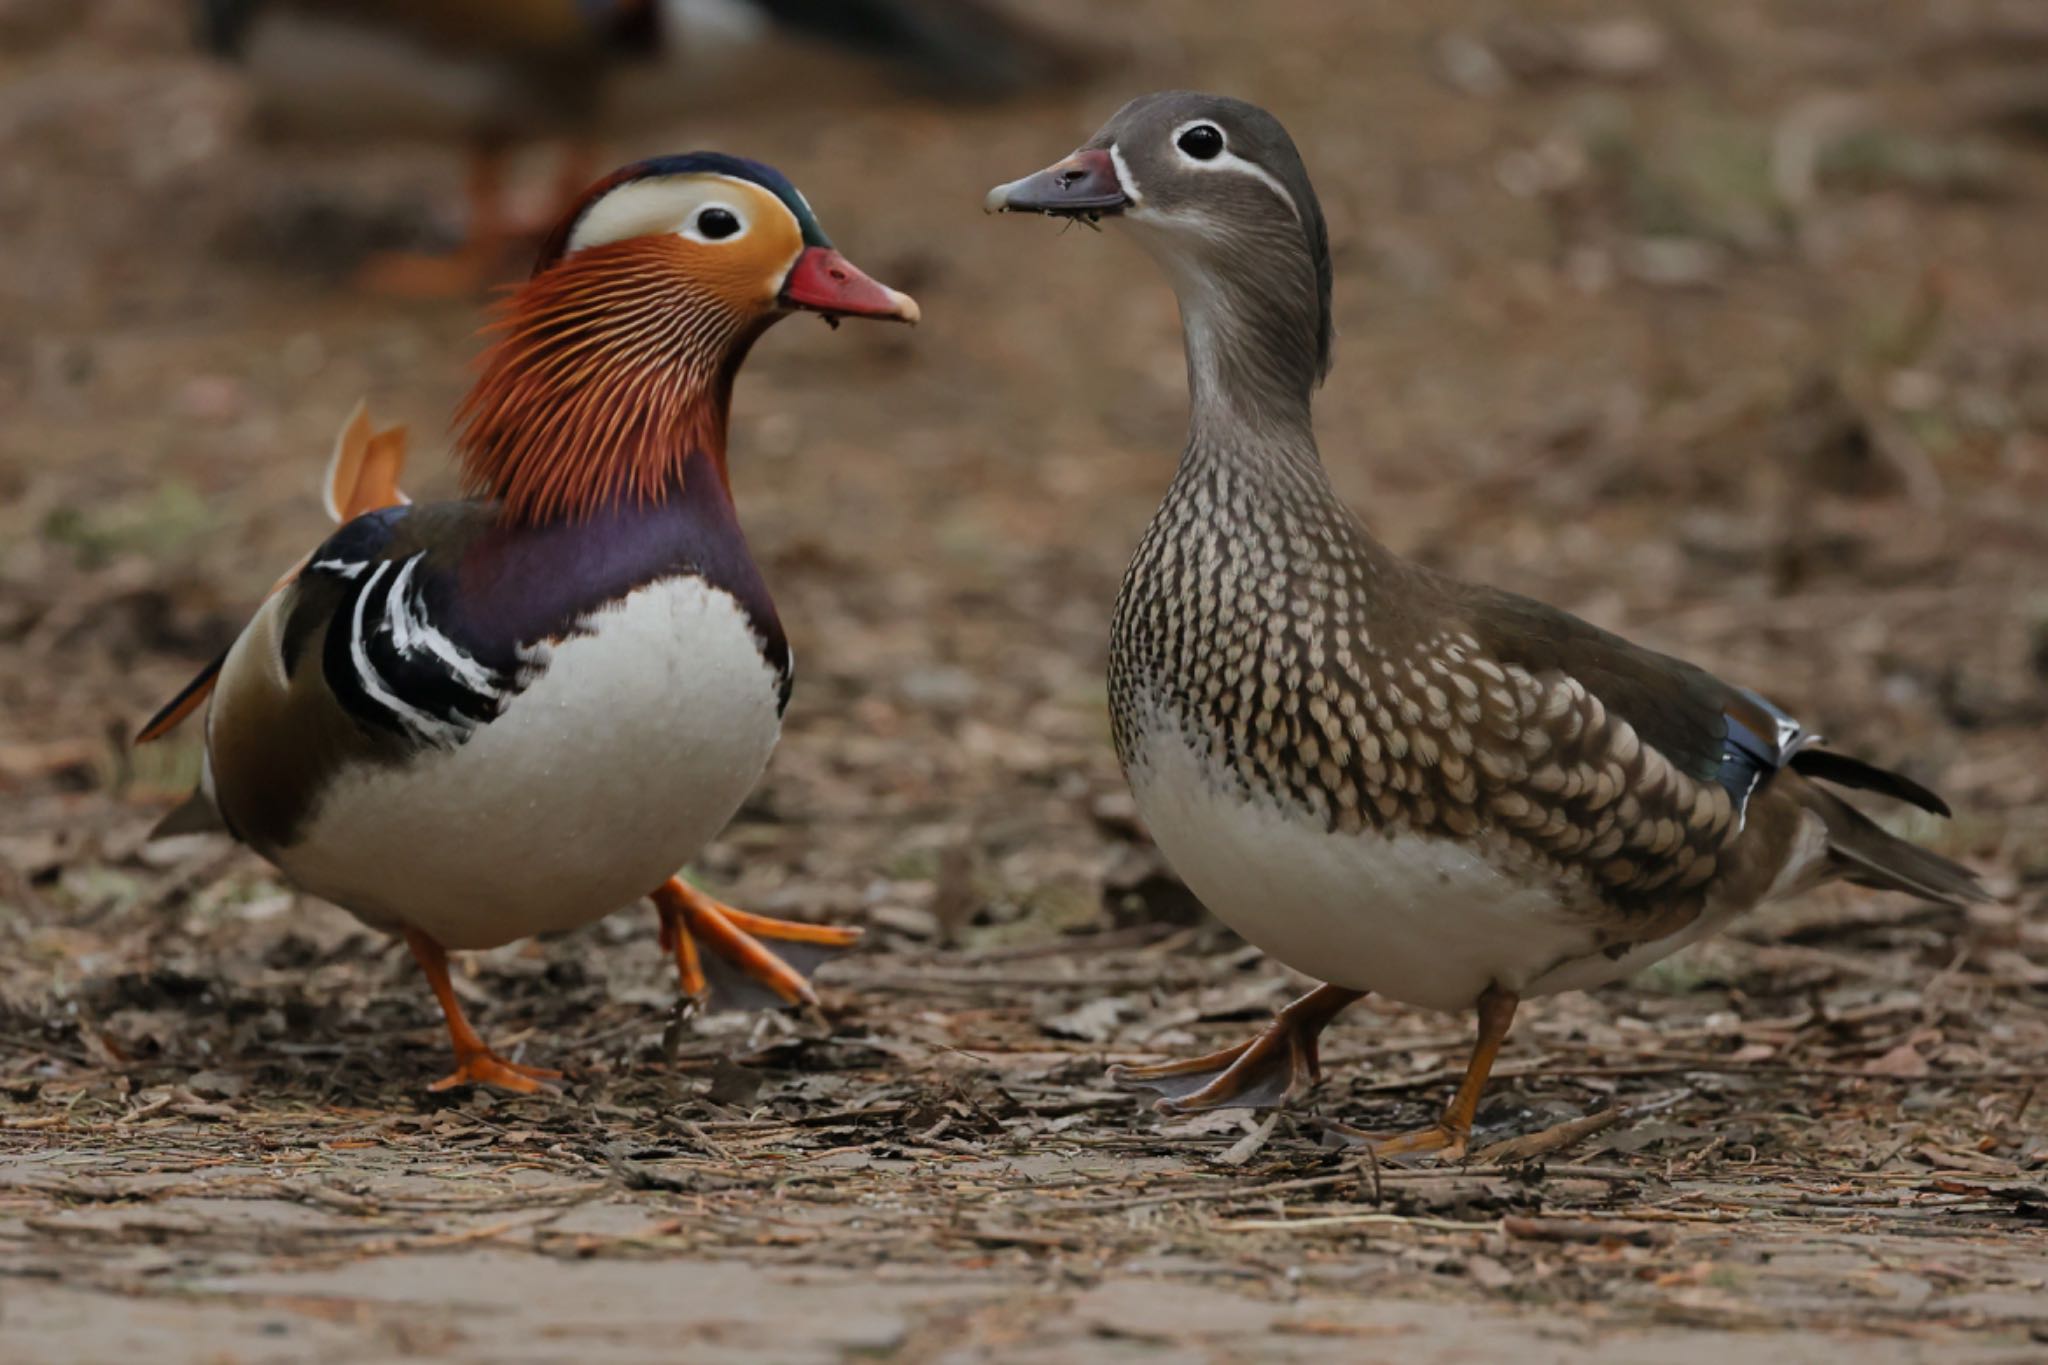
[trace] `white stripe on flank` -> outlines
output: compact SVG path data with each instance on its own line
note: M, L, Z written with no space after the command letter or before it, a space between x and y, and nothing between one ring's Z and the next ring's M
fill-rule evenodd
M385 614L396 650L404 656L414 652L413 638L414 630L408 614L402 609L404 596L410 585L412 575L424 551L404 561L387 593Z
M403 654L413 656L423 650L440 663L469 690L480 695L502 699L504 692L493 675L433 625L426 617L423 599L413 584L414 570L427 553L423 550L407 560L393 581L387 607L395 647Z
M365 615L368 598L391 564L386 561L378 563L357 598L354 608L350 638L350 656L360 684L370 698L390 711L425 741L436 744L452 744L466 737L469 727L451 724L413 707L387 689L368 657L365 644Z
M313 562L310 566L311 570L333 573L343 578L352 580L360 576L367 565L361 561L348 561L337 559L327 559Z

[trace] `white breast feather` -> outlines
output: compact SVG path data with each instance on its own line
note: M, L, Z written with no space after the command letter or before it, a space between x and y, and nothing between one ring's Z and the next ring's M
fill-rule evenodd
M641 897L688 862L723 827L758 780L779 733L777 682L748 619L732 597L693 578L651 584L588 619L583 630L554 645L537 680L457 749L428 753L404 768L362 767L335 781L298 843L281 854L279 862L298 884L382 926L418 926L451 948L485 947L588 922Z
M1333 833L1311 815L1237 793L1155 709L1130 772L1135 800L1158 845L1178 874L1213 913L1271 956L1311 977L1420 1006L1450 1010L1467 1008L1490 983L1528 997L1596 985L1625 976L1719 926L1704 918L1680 934L1636 949L1617 962L1598 950L1604 909L1578 879L1512 865L1506 854L1479 843L1401 832Z

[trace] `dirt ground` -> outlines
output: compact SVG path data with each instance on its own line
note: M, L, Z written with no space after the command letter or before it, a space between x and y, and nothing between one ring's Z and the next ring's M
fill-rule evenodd
M366 250L442 238L458 164L445 147L276 148L253 138L236 76L189 55L171 5L0 3L0 1325L6 1361L1235 1361L2033 1361L2048 1355L2048 274L2048 22L2022 4L1774 0L1675 5L1057 0L1041 13L1131 54L1084 88L988 109L773 86L619 138L619 154L700 145L746 151L790 172L848 256L924 303L919 331L787 323L755 352L734 415L736 494L800 660L787 733L764 786L695 874L749 909L868 925L863 949L826 969L823 1016L681 1016L648 911L467 959L458 985L489 1038L570 1074L558 1096L424 1093L447 1062L438 1012L405 953L217 840L143 841L197 769L196 733L135 753L124 737L238 628L274 577L323 532L314 475L357 398L416 430L416 493L450 488L439 441L474 352L475 304L404 305L347 287ZM1444 1100L1471 1022L1366 1002L1332 1030L1327 1084L1293 1114L1164 1120L1104 1083L1104 1064L1210 1048L1252 1029L1300 985L1204 918L1137 829L1107 739L1102 678L1109 604L1183 437L1182 362L1172 297L1127 242L979 213L982 190L1060 156L1134 91L1173 83L1230 89L1274 106L1298 136L1332 220L1341 343L1320 421L1337 483L1395 548L1458 572L1514 585L1767 692L1842 744L1935 785L1958 819L1882 818L1982 870L2002 899L1966 914L1851 892L1781 906L1619 988L1529 1004L1516 1025L1466 1165L1374 1168L1323 1126L1418 1124Z

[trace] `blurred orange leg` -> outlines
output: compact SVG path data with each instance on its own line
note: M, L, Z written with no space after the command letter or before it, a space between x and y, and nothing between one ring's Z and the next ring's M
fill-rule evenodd
M535 235L543 235L578 205L599 171L600 149L590 138L576 137L566 141L560 150L553 186L552 201L547 207L548 216Z
M437 1092L463 1085L486 1084L521 1093L535 1093L543 1088L540 1082L561 1078L559 1071L510 1063L493 1053L467 1021L449 979L446 952L438 942L417 930L408 929L404 937L443 1009L457 1061L456 1070L428 1087Z
M720 903L675 876L654 891L653 898L661 919L661 944L676 957L683 993L700 998L707 988L695 940L701 937L707 947L789 1004L817 1005L817 995L805 977L759 940L765 939L832 947L848 947L862 936L860 929L798 923L752 914Z
M457 298L475 294L489 284L502 264L508 238L503 199L504 150L488 140L471 148L467 189L468 215L463 244L451 255L437 255L415 252L384 252L367 261L358 275L359 284L371 292L398 298L429 300Z

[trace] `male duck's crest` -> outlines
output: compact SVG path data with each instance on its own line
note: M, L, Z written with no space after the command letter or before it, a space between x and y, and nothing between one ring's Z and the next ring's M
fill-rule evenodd
M582 516L618 499L650 500L673 488L691 454L706 454L724 478L727 418L732 379L755 338L790 311L918 321L915 300L872 280L834 250L807 203L784 176L761 163L712 152L639 161L595 184L544 243L534 275L502 304L479 379L458 411L459 448L468 489L500 503L508 520L523 523Z

